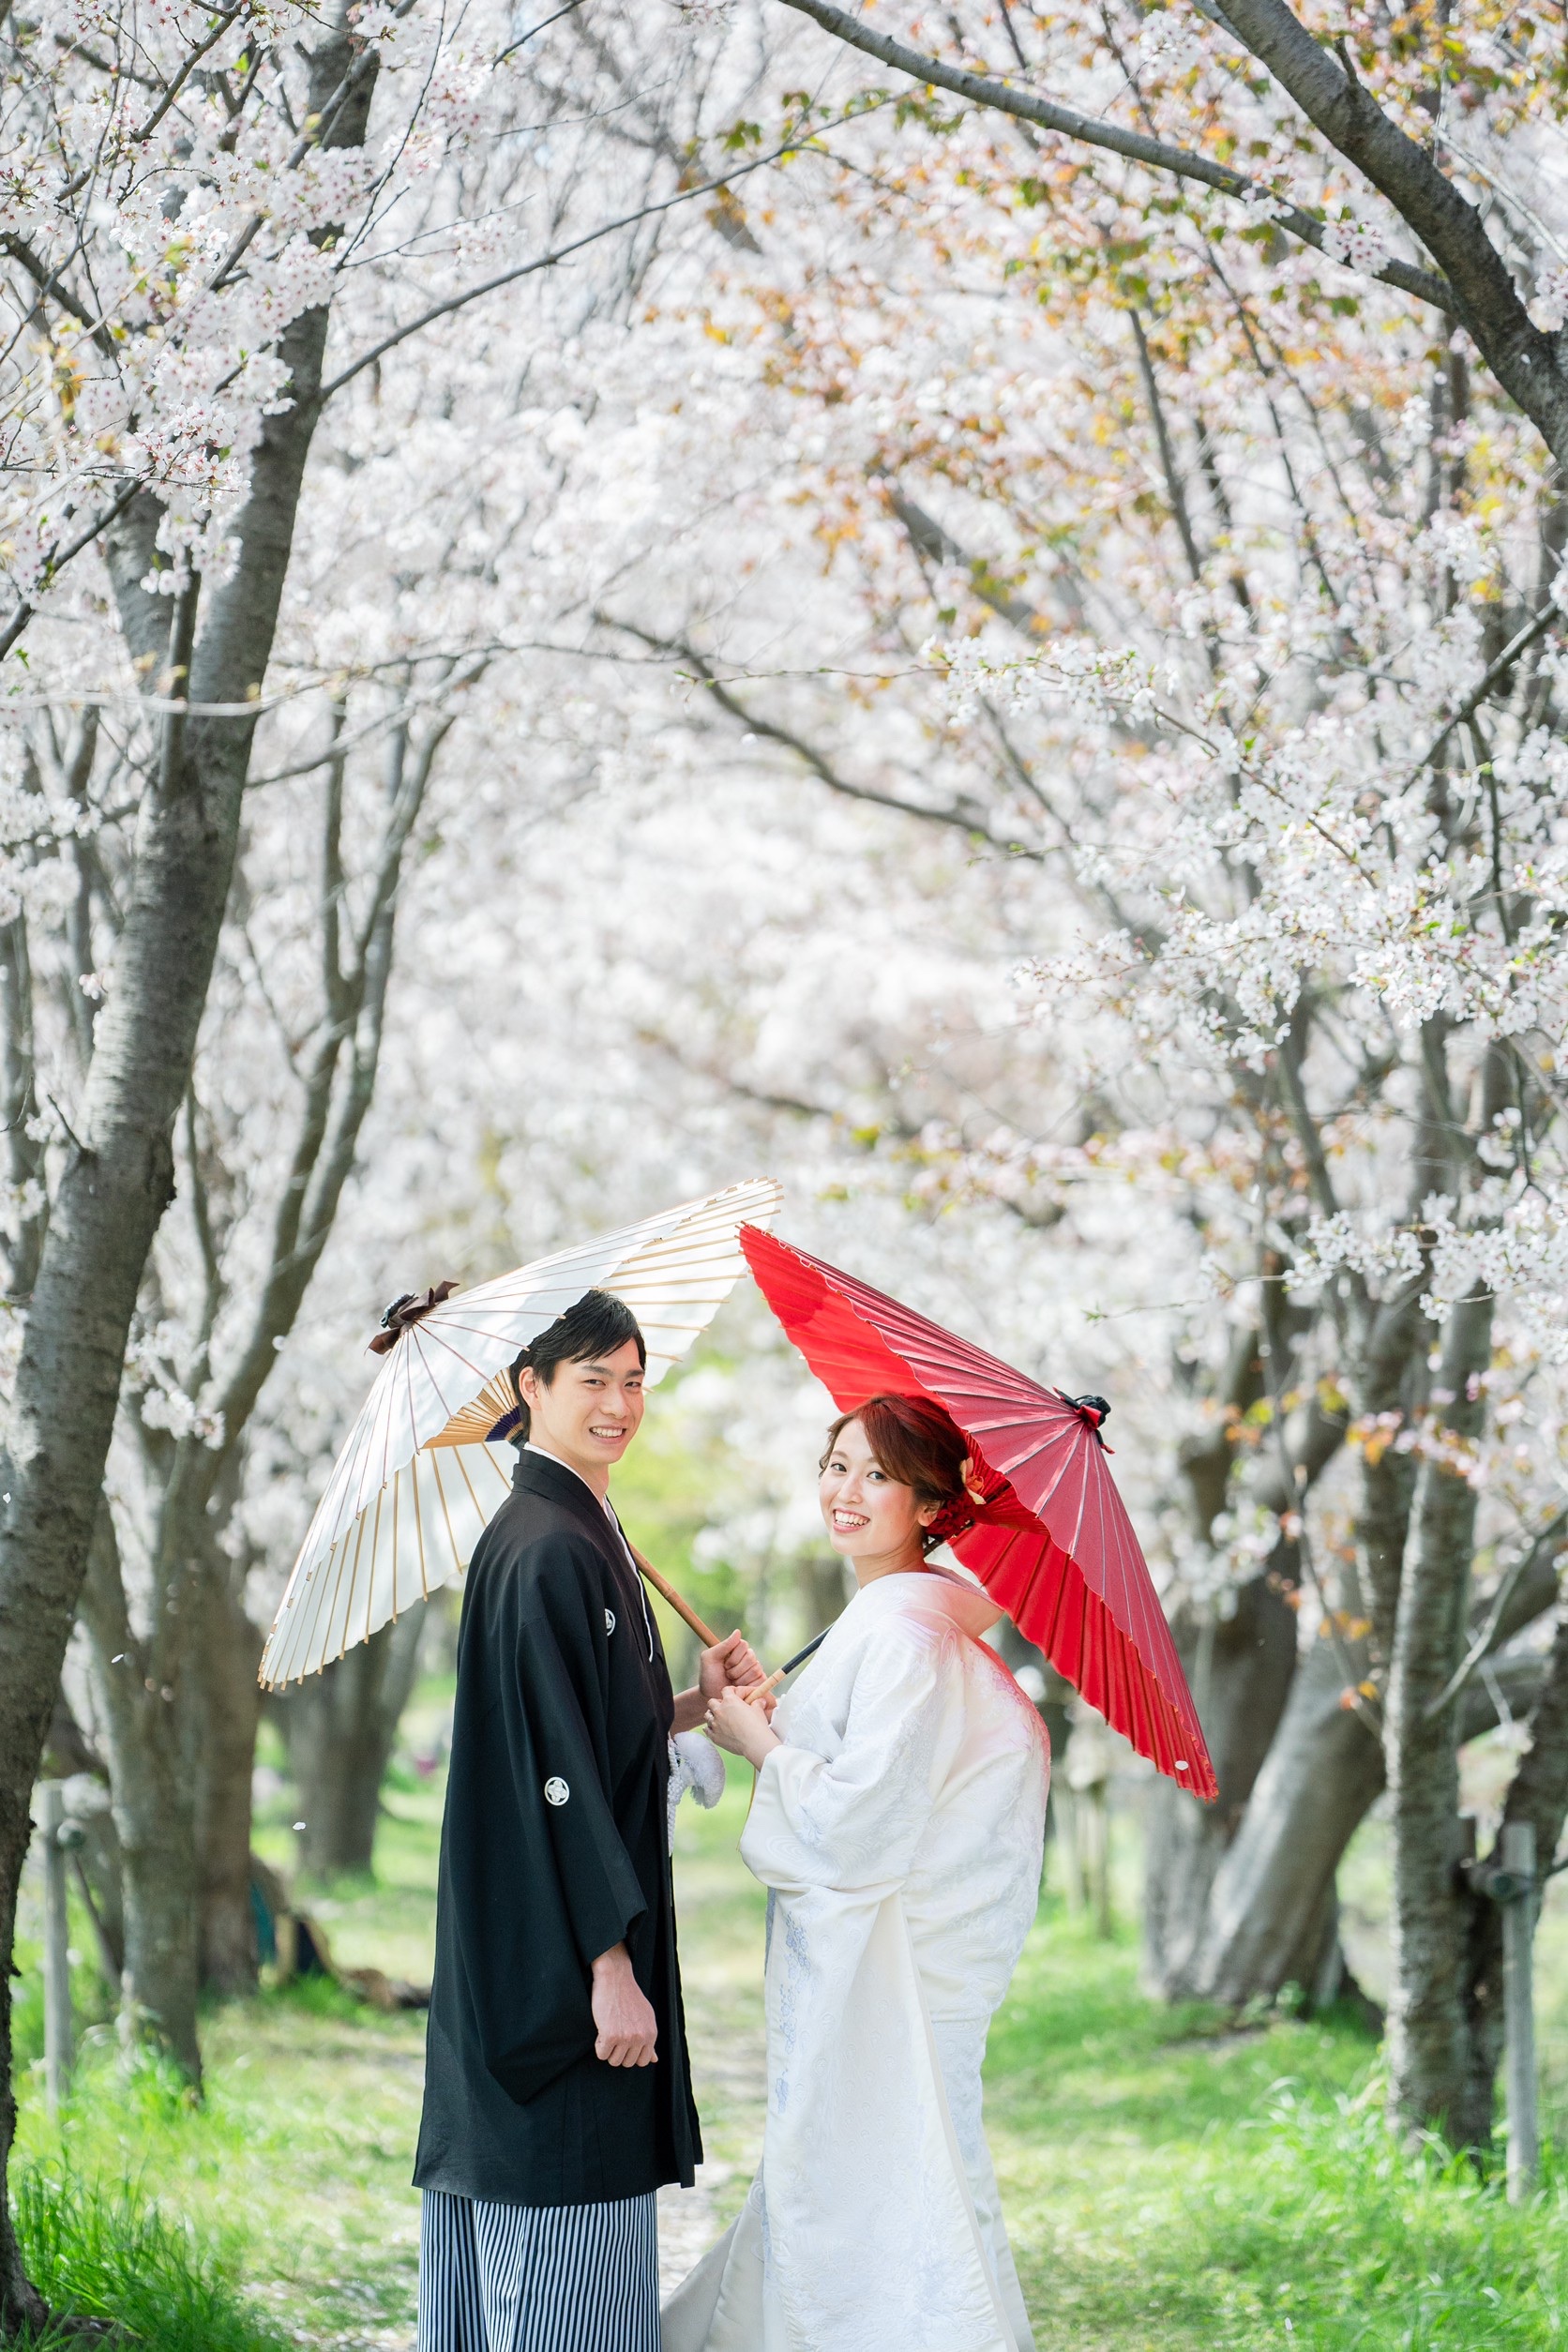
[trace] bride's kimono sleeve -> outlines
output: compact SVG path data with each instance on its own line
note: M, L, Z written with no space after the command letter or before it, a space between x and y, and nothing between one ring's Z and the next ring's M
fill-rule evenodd
M893 1619L859 1661L840 1746L831 1758L787 1743L770 1752L760 1772L753 1808L742 1842L742 1855L759 1879L781 1893L801 1894L813 1888L879 1900L905 1878L963 1736L962 1681L955 1670L954 1634L910 1619Z

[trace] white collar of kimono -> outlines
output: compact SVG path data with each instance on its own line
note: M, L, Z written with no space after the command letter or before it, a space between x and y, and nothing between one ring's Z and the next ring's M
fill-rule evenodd
M928 1563L925 1570L885 1575L860 1590L850 1606L941 1616L972 1638L980 1638L1004 1614L977 1578L962 1567Z

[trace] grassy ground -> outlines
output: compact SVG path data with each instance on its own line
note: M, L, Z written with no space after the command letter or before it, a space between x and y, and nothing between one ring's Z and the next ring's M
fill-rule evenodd
M1462 2352L1568 2344L1568 2188L1552 2170L1533 2209L1512 2213L1497 2192L1427 2156L1395 2156L1380 2126L1375 2048L1349 2018L1229 2034L1202 2013L1173 2014L1141 1998L1130 1931L1107 1947L1048 1898L1009 2000L992 2031L988 2114L1007 2210L1041 2352ZM62 2287L76 2286L83 2306L121 2310L157 2352L276 2352L293 2343L348 2352L402 2352L411 2344L418 2203L407 2181L418 2109L423 2021L376 2017L321 1989L217 2008L207 2021L208 2096L198 2112L155 2074L125 2080L108 2031L89 2036L72 2107L56 2132L26 2080L22 2133L24 2223ZM738 2207L761 2138L761 1899L734 1853L745 1799L735 1786L713 1817L683 1807L678 1878L688 2009L709 2160L697 2192L665 2200L667 2268L678 2275ZM429 1974L439 1793L409 1772L389 1793L374 1885L334 1887L315 1904L340 1958L416 1976ZM137 2227L148 2288L137 2312L122 2250Z

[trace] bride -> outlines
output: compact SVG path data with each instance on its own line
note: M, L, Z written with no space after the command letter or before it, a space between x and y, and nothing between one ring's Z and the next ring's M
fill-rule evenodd
M821 1468L821 1505L832 1545L851 1561L860 1589L773 1714L726 1695L706 1717L713 1739L758 1768L757 1788L740 1852L770 1892L766 1981L768 2100L761 2166L738 2222L679 2287L664 2313L664 2352L1034 2352L981 2122L981 2067L989 2018L1004 1993L1036 1908L1049 1756L1041 1721L999 1658L977 1638L1001 1614L972 1577L930 1564L926 1554L968 1523L966 1441L943 1410L925 1400L887 1395L836 1423Z

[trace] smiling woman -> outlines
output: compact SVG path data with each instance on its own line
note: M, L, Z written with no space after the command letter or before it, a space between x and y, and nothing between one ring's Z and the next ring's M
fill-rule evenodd
M831 1544L853 1566L859 1591L779 1706L772 1728L742 1696L724 1694L708 1707L712 1736L755 1763L760 1773L741 1855L771 1894L766 1981L770 2091L762 2165L739 2221L684 2284L665 2314L664 2352L898 2352L936 2343L960 2352L1034 2352L981 2122L980 2072L988 2028L1035 1912L1049 1758L1041 1720L982 1636L1001 1613L972 1576L929 1564L926 1552L967 1519L966 1440L943 1410L927 1400L885 1395L835 1424L820 1470L820 1503Z
M850 1560L861 1585L897 1565L915 1566L953 1530L968 1501L969 1444L945 1410L922 1398L883 1395L843 1415L833 1425L820 1469L820 1492L824 1519L834 1547Z

